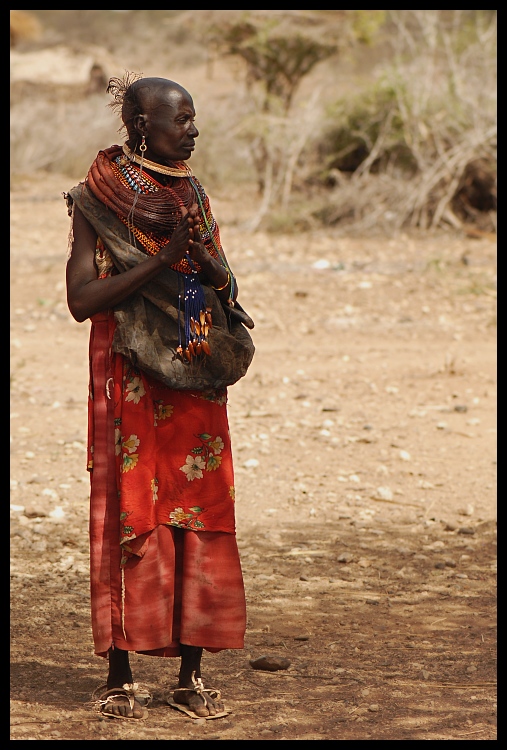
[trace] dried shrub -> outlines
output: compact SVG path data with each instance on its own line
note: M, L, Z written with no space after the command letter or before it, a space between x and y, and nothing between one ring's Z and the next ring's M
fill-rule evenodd
M451 225L456 228L471 220L490 230L495 228L497 123L496 118L496 17L475 12L466 16L464 11L390 11L393 28L392 40L395 50L392 62L379 69L377 83L354 98L337 102L329 115L330 125L316 152L326 167L313 175L331 190L320 213L326 223L358 222L361 227L382 224L387 228L415 227L425 229Z

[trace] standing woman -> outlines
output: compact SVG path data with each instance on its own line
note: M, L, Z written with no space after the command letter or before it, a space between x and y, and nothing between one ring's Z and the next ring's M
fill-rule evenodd
M99 151L84 181L65 194L71 220L70 253L67 265L67 302L75 321L91 320L88 426L88 468L91 476L90 513L91 612L95 653L108 659L107 683L95 693L104 714L120 718L145 718L150 697L139 692L129 665L129 651L160 657L180 657L179 681L172 700L201 717L223 712L219 690L206 689L201 676L201 653L243 648L246 623L245 594L235 534L234 479L227 413L227 388L245 374L255 351L247 328L254 326L237 301L237 284L224 253L206 193L186 163L192 154L198 134L192 97L180 84L161 78L144 78L128 74L122 79L110 79L107 91L128 135L126 143Z

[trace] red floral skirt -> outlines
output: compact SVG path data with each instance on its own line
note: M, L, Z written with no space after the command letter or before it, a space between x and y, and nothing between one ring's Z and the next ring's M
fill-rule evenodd
M113 315L101 314L93 317L90 340L89 465L91 477L91 506L90 517L92 624L96 653L105 656L110 646L163 656L178 656L180 643L199 646L214 651L229 648L242 648L246 622L244 588L235 534L233 466L227 417L226 393L205 394L174 391L130 366L122 356L111 352L114 323Z

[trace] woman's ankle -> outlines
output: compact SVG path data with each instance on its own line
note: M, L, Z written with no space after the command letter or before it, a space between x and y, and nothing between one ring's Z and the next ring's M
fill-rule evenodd
M126 683L132 683L133 679L129 661L129 656L128 652L117 648L111 648L108 653L109 669L107 684L108 688L119 687Z
M193 687L193 682L192 677L197 678L201 678L201 661L203 650L203 648L181 644L181 664L179 674L179 687Z

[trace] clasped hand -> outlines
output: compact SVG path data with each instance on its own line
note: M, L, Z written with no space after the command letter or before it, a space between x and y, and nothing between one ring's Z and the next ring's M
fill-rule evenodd
M172 234L170 242L159 251L158 255L160 260L165 264L169 266L179 262L187 253L191 259L201 266L205 264L211 257L203 244L199 229L200 219L197 204L193 203L188 211L184 206L181 207L182 217Z

